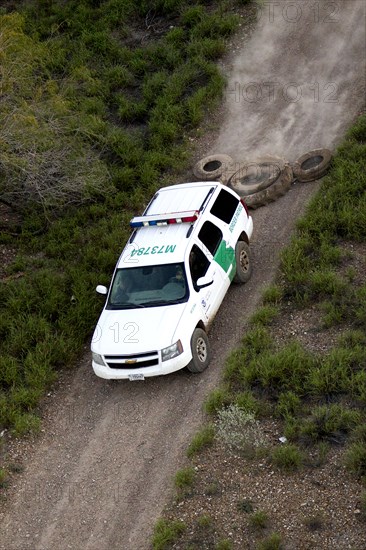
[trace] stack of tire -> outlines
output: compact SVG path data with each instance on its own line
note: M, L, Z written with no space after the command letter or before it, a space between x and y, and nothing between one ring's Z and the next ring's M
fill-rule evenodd
M193 169L194 176L200 181L220 181L237 192L244 199L248 207L255 208L267 204L277 199L288 191L294 181L305 182L315 181L324 176L331 162L332 154L329 149L317 149L308 152L298 158L293 165L280 157L267 155L248 162L240 163L240 167L235 162L231 156L220 154L207 156L196 163Z

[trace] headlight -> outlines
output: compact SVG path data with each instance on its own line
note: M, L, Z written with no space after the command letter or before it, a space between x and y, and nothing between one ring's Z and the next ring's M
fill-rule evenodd
M162 360L163 362L171 359L179 355L183 352L183 347L180 340L179 339L176 343L162 350Z
M94 362L100 365L105 366L105 364L101 355L94 352L92 352L92 358Z

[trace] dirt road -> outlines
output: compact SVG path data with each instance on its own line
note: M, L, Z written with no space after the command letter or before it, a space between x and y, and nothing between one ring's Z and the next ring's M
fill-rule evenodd
M201 402L218 381L225 357L240 339L245 321L257 306L263 287L273 279L278 262L278 254L288 240L294 224L317 185L297 184L278 202L254 212L255 232L253 243L254 270L252 279L247 285L230 289L210 333L214 357L209 369L201 375L193 376L182 371L172 375L139 383L109 382L97 379L93 374L87 356L73 375L64 374L64 381L55 394L49 396L43 434L37 446L27 457L25 467L0 514L0 549L62 550L67 549L114 550L142 550L148 547L153 526L172 490L172 476L184 462L184 450L202 420ZM227 152L240 161L244 156L257 156L258 151L284 155L291 160L307 150L321 146L332 147L340 140L346 126L354 119L364 103L365 6L364 0L347 0L347 2L318 2L310 9L312 2L282 1L264 4L258 25L251 38L239 48L240 40L236 40L232 66L228 65L229 81L225 113L217 140L208 152Z

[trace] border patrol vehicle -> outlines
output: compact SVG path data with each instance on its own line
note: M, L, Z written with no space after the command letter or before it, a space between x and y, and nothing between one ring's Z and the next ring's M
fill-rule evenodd
M151 200L142 216L133 218L130 223L133 231L117 263L109 289L99 284L96 291L106 296L106 301L92 339L92 365L96 375L106 379L142 380L147 377L167 374L186 367L193 373L202 372L210 362L210 350L207 332L232 281L244 283L251 277L251 266L249 244L253 229L253 223L244 201L233 191L217 182L196 182L170 186L160 189Z

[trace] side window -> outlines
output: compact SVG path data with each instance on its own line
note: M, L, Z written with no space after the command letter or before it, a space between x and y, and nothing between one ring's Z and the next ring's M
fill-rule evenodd
M221 230L215 225L211 221L206 221L203 225L198 235L198 236L201 241L211 253L213 257L220 244L223 236Z
M192 279L194 287L196 288L196 284L199 278L204 276L206 273L210 264L210 262L206 256L197 245L193 245L190 253L189 260L189 265Z
M239 202L237 198L227 191L222 189L219 194L216 200L211 209L211 213L218 218L228 224L230 223L233 216L235 212Z

